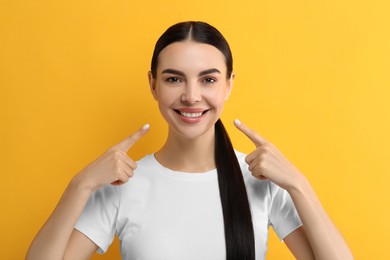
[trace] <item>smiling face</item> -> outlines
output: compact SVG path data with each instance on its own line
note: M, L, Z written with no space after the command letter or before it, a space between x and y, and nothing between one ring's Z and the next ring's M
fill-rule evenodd
M227 100L230 94L234 77L234 73L227 78L227 69L224 56L218 49L211 45L188 41L171 43L159 53L158 64L154 79L149 72L149 81L152 93L154 97L158 102L159 108L161 113L169 125L169 129L174 133L190 139L195 138L214 130L214 125L221 115L225 101Z

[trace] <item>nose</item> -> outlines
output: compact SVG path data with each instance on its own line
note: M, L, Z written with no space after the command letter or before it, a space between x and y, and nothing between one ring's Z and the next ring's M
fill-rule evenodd
M198 86L195 84L187 84L181 98L182 101L189 104L194 104L201 101L201 91L200 86Z

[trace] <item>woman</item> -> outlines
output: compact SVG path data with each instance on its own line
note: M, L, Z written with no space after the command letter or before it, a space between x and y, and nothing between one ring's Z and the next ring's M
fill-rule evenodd
M87 259L96 251L103 252L107 249L116 233L121 241L121 254L124 259L265 259L268 225L273 225L274 230L298 259L353 259L349 248L321 205L306 178L286 159L274 145L237 120L234 125L255 144L256 149L247 156L234 150L220 119L224 104L229 97L234 79L232 57L228 43L214 27L202 22L185 22L171 26L158 40L153 54L149 82L152 94L158 103L160 111L169 126L167 141L160 150L136 162L127 156L126 151L150 129L148 124L132 135L108 150L74 177L53 213L37 235L28 251L27 259Z

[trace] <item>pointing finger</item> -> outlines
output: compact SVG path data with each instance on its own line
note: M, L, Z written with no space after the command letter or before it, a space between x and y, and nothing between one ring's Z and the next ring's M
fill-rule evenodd
M234 122L235 126L242 132L254 143L256 147L258 147L267 143L269 142L264 138L248 127L236 119Z
M119 150L125 152L126 152L142 137L149 131L150 126L149 124L145 124L143 127L138 130L133 134L132 135L127 137L127 138L116 145L114 147Z

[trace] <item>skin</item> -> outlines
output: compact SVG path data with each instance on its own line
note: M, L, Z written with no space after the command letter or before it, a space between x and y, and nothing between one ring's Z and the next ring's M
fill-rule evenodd
M144 127L135 132L135 133L109 149L93 162L86 167L75 176L68 186L52 214L38 233L34 239L26 255L26 259L52 260L61 259L89 259L97 249L97 246L83 234L73 228L92 192L106 185L120 185L127 182L134 174L137 163L127 156L127 151L144 135L148 132L149 128Z
M305 176L278 150L276 146L245 125L238 121L234 121L235 126L251 140L256 148L253 152L247 155L246 161L253 176L259 179L268 179L285 189L290 195L301 219L303 223L303 226L294 231L283 240L297 259L341 259L354 259L351 252L342 236L327 214Z
M186 41L173 43L162 50L159 56L159 62L155 79L149 72L149 80L151 91L159 106L160 112L169 125L168 137L166 143L155 155L161 164L171 169L187 172L203 172L215 168L214 155L214 125L221 115L224 104L230 95L234 78L234 73L227 79L225 59L222 53L213 46ZM204 115L201 121L195 124L189 124L183 121L175 110L186 109L208 110ZM205 73L211 71L213 73Z
M214 125L222 113L223 107L231 92L235 75L226 76L226 66L224 57L219 50L209 45L187 41L170 44L160 54L155 78L149 73L150 89L159 106L160 112L169 125L168 137L164 145L155 155L157 160L163 165L171 169L186 172L204 172L215 168L214 155ZM73 228L92 192L106 185L120 185L127 182L134 174L136 162L127 156L127 152L135 142L148 132L148 128L141 128L137 132L109 149L74 177L65 191L55 210L34 239L25 259L89 259L97 249L96 245L81 233ZM285 237L284 242L297 259L353 259L351 252L339 232L326 213L304 175L270 142L242 123L235 121L235 126L252 141L256 149L245 158L251 172L259 180L269 179L289 192L304 225ZM179 115L180 111L205 112L200 119Z

